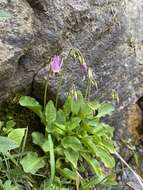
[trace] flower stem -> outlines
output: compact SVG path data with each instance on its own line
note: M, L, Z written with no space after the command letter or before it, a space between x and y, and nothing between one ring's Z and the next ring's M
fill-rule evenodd
M61 92L62 83L62 79L64 78L62 78L64 71L64 70L63 68L60 75L60 79L58 85L56 98L56 102L55 106L56 104L56 110L57 108L58 101L60 90Z
M90 97L92 84L91 80L90 79L88 92L88 97L87 98L89 102Z
M143 182L140 176L131 168L128 164L121 156L118 152L115 152L115 155L124 163L133 174L139 183L142 188L143 188Z
M90 83L90 79L88 77L88 82L86 90L85 99L85 101L88 97L89 89Z
M55 173L55 160L54 149L54 145L51 134L49 134L46 132L45 131L45 136L48 136L49 145L50 149L50 161L51 175L51 181L50 179L51 185L54 183ZM44 109L45 109L47 101L47 93L49 82L50 71L49 69L48 74L45 85L44 100Z
M49 83L49 79L50 73L49 71L48 74L45 85L44 99L44 109L46 107L47 99L47 92Z
M70 49L68 56L67 54L67 58L64 60L65 59L61 60L66 63L63 63L63 67L60 75L60 79L58 85L56 99L56 110L57 108L58 100L60 91L61 91L62 86L62 82L63 78L62 78L65 71L67 67L68 63L68 59L70 55L71 50Z

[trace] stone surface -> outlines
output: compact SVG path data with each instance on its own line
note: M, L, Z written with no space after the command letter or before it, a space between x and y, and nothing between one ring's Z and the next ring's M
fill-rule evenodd
M111 101L111 93L113 88L119 93L120 103L116 106L118 111L114 114L112 123L118 130L119 137L128 135L122 128L126 126L127 112L127 107L137 101L143 94L143 81L142 77L143 67L142 63L143 61L142 28L143 21L142 17L143 3L142 1L134 1L102 0L97 1L91 0L86 0L82 1L72 0L66 1L62 0L50 1L42 0L44 1L37 1L33 4L34 1L30 0L30 4L34 6L35 14L42 24L40 28L40 33L41 39L45 41L45 48L49 47L49 42L53 50L52 55L56 52L57 54L66 55L71 47L78 47L83 53L86 59L88 65L92 67L96 75L96 80L98 83L98 90L93 87L92 94L92 98L98 97L101 100ZM86 88L87 82L86 78L82 76L82 74L79 69L79 65L69 59L69 64L64 76L62 92L60 96L61 103L64 100L73 82L76 85L78 89L84 90ZM35 77L34 82L33 91L35 95L39 95L38 92L40 87L40 95L42 91L48 67L44 66ZM55 78L51 76L50 81L49 95L55 95L59 78L56 76Z
M0 19L0 103L11 97L12 95L21 90L30 88L33 80L33 76L38 69L38 64L40 63L35 64L35 56L38 61L39 52L36 57L36 48L34 49L35 36L36 32L34 25L34 13L28 3L24 0L12 0L10 1L4 0L0 2L0 11L4 11L12 16L6 18L5 20ZM39 51L40 46L37 50Z
M110 119L111 124L116 128L115 133L117 139L126 137L128 133L126 125L127 117L127 110L130 105L136 102L139 98L143 96L143 10L143 1L141 0L81 0L5 0L1 0L0 5L0 10L4 10L9 12L13 15L12 18L8 18L4 21L0 21L0 104L14 94L22 90L37 97L43 97L43 91L48 68L49 58L55 54L66 56L71 48L75 47L80 49L85 57L87 64L92 67L96 75L96 80L98 84L98 89L92 88L91 98L97 98L103 101L112 101L111 94L113 88L118 92L120 100L119 104L116 104L116 111ZM62 103L73 83L81 90L84 92L87 84L86 76L83 76L79 68L79 65L70 58L63 79L62 92L60 95L60 101ZM50 76L49 97L55 98L56 91L59 77Z
M22 90L26 90L33 95L39 97L43 97L43 90L48 67L49 59L52 55L57 54L65 56L71 48L76 47L82 51L88 65L91 66L95 73L98 85L98 89L93 88L91 96L93 98L97 97L101 100L111 101L111 93L113 88L119 93L120 103L116 106L118 111L114 112L112 124L118 129L119 138L127 133L122 128L126 126L126 114L128 106L137 101L143 94L143 42L142 38L143 26L143 3L141 0L137 2L134 0L131 1L127 0L81 0L57 0L53 1L43 0L27 0L22 1L14 0L9 1L4 0L0 2L0 10L5 10L10 12L14 16L4 21L0 21L0 103L8 98L13 94ZM60 102L63 102L67 94L73 83L84 92L87 84L86 78L81 72L77 63L70 59L64 77L62 89L60 96ZM50 75L49 97L55 97L57 86L59 80L58 76L54 77Z

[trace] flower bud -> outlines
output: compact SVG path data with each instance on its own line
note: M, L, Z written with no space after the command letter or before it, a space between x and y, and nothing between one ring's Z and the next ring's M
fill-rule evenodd
M60 72L62 67L62 59L61 61L60 56L56 55L54 55L53 59L52 57L51 66L52 72L55 73L55 74Z

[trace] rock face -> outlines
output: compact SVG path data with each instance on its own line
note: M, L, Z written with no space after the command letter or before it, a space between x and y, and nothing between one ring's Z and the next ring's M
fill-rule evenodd
M12 17L0 22L0 102L2 102L20 90L26 90L36 96L40 96L45 82L45 77L47 76L48 60L52 55L57 54L66 55L69 50L74 47L79 48L83 53L86 59L87 64L92 67L96 75L96 80L98 83L98 90L94 88L92 91L92 98L97 97L102 100L111 100L111 92L114 88L118 93L121 101L117 107L118 112L113 117L113 123L117 129L122 129L126 122L126 110L129 105L137 101L143 94L143 44L142 40L143 24L143 4L142 0L137 1L121 0L122 1L114 0L67 0L69 1L61 0L12 0L4 0L0 2L0 11L4 10L10 12ZM78 64L69 59L70 64L68 64L67 69L64 75L64 80L60 100L63 101L71 85L71 81L76 85L78 89L84 90L86 86L87 82L80 71ZM49 95L55 95L59 78L50 77L50 82Z
M112 123L118 131L119 138L127 135L126 134L127 108L143 96L143 9L143 1L141 0L90 0L33 0L1 0L0 5L0 17L3 10L10 13L12 17L4 20L0 19L0 103L1 103L14 94L22 90L26 91L31 94L37 97L43 96L44 83L48 68L49 58L55 54L67 55L68 51L74 47L79 48L84 54L87 64L92 67L96 75L96 80L98 84L98 89L93 88L91 96L93 98L97 97L102 100L107 101L111 101L111 95L112 89L117 91L121 102L116 106L117 110L111 119ZM81 73L77 64L70 59L64 77L62 88L62 92L60 95L60 101L63 101L72 83L76 85L78 89L84 91L88 80ZM50 76L49 96L55 96L59 78Z
M111 94L112 88L118 92L120 99L120 103L117 107L118 111L113 117L113 124L119 129L125 126L126 118L126 110L129 105L137 101L143 94L143 44L142 40L143 24L143 4L142 0L137 1L121 0L122 1L114 0L67 0L69 1L61 0L23 0L4 0L0 2L0 11L4 10L11 13L12 17L4 20L0 20L0 82L0 103L19 91L24 90L37 96L41 96L47 74L48 63L51 56L57 54L66 55L69 50L74 47L79 48L84 54L87 64L92 67L96 75L96 80L98 83L98 90L94 88L92 91L92 98L97 97L102 100L111 100ZM64 80L60 100L63 101L71 85L71 81L80 89L84 91L86 87L87 82L80 71L78 64L69 59L70 64L68 64L67 69L64 75ZM50 77L50 82L49 95L55 95L59 78Z
M127 135L123 129L126 125L127 115L127 108L139 99L143 94L142 75L143 77L143 53L142 34L143 26L142 28L143 21L142 17L143 3L142 1L134 1L102 0L97 1L93 0L72 0L66 1L62 0L50 1L37 1L34 5L32 1L28 1L35 10L35 14L42 24L40 28L40 33L41 39L45 41L45 50L51 43L54 50L59 54L66 54L70 48L75 47L79 48L83 53L87 62L93 69L96 75L96 80L98 83L98 91L94 88L92 91L92 98L97 97L102 100L107 100L111 101L111 93L113 88L119 93L120 102L117 106L117 111L113 117L112 123L119 131L120 136ZM70 63L64 76L62 92L60 98L61 102L65 98L72 82L80 89L84 91L87 84L79 70L79 66L75 62L69 61ZM44 80L47 74L47 67L43 67L36 75L34 81L34 94L38 94L38 90L43 88ZM49 91L52 96L55 94L58 82L58 77L51 77L50 87ZM53 56L54 51L52 53Z
M2 14L6 13L11 14L9 18L2 20L1 18L0 23L0 102L4 101L7 98L13 93L19 90L22 86L26 88L27 88L28 84L32 81L32 76L30 81L29 82L30 77L26 76L25 75L25 74L30 76L30 71L29 69L29 73L25 72L24 70L26 66L22 61L23 58L27 50L31 45L34 38L34 30L32 26L33 18L33 12L29 5L25 1L21 0L22 1L13 1L9 2L5 1L0 2L0 11L6 11Z

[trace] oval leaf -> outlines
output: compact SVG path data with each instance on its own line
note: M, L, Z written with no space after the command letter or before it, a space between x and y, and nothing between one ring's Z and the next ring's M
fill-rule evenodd
M44 152L48 152L50 150L48 138L47 140L44 135L41 133L37 132L33 132L32 135L32 139L33 143L41 147L41 148Z
M66 179L75 180L76 180L77 175L76 172L74 172L71 170L67 168L61 169L59 168L58 170L60 174L66 178Z
M7 137L4 137L0 136L0 151L1 153L5 153L9 151L18 147L15 141L12 140Z
M28 173L35 174L39 169L44 167L45 166L45 162L43 158L42 157L38 157L37 153L33 152L29 152L20 162L20 163L22 166L25 172Z
M80 151L82 149L82 145L79 139L73 136L69 136L65 137L62 141L62 144L65 149L70 148L73 150L78 151Z
M49 124L53 123L56 119L56 109L53 102L50 100L46 106L45 110L46 122Z
M95 147L96 156L99 157L106 167L111 168L113 168L115 165L115 161L112 155L106 150L101 146L98 145L96 146Z
M71 149L68 149L64 151L64 153L66 157L67 161L69 161L73 166L75 169L77 167L77 163L79 158L79 153Z
M100 107L99 107L97 116L98 118L103 117L107 115L111 115L111 114L114 110L114 108L112 104L108 103L103 103L103 105L102 103Z
M38 103L40 102L35 101L37 100L29 96L22 96L19 101L20 105L27 108L31 110L35 113L42 119L43 119L42 116L42 106Z
M24 136L25 132L25 128L16 128L18 129L13 129L8 135L9 138L15 141L19 148L19 146L20 146Z

